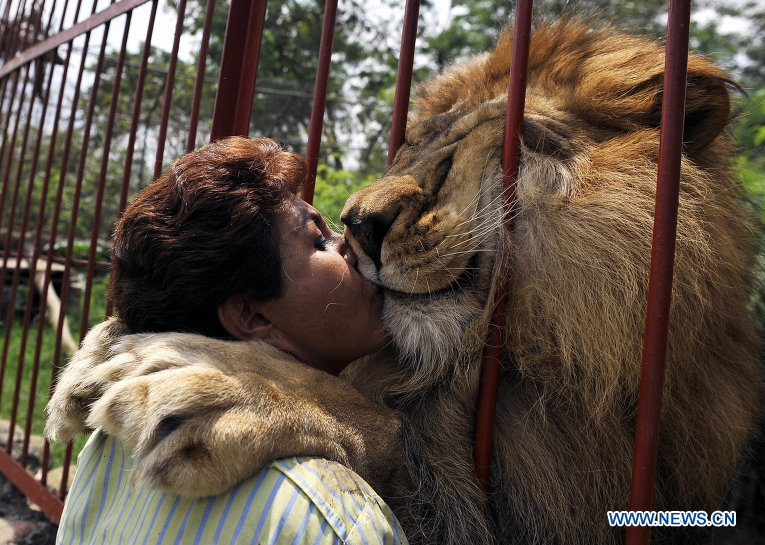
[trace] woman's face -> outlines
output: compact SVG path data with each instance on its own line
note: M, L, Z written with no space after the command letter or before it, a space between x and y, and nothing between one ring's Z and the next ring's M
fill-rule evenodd
M352 361L381 349L389 342L380 319L383 298L377 286L363 278L355 268L356 256L342 236L330 230L323 218L312 206L294 196L276 216L280 239L283 291L280 297L260 304L260 311L289 342L288 351L302 361L314 367L336 374Z

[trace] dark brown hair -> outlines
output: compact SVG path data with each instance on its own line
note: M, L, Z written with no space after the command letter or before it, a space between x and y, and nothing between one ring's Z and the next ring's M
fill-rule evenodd
M118 315L133 332L162 331L189 331L214 336L228 336L217 318L217 307L234 294L244 294L260 302L279 296L282 288L279 243L275 214L290 195L296 193L305 176L305 162L299 155L286 152L273 140L232 137L217 141L180 158L159 178L138 194L124 212L115 229L113 259L109 291Z

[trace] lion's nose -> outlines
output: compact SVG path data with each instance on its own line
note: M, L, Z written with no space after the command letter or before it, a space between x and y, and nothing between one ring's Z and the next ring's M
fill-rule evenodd
M352 209L345 212L341 219L349 229L354 237L359 243L364 252L374 263L377 268L381 269L381 252L383 241L395 217L389 219L386 214L380 213L369 213L361 214L356 210Z
M363 251L374 263L379 270L382 266L381 255L384 240L403 209L410 210L417 210L423 207L426 199L424 191L420 188L416 178L410 175L403 176L387 176L376 181L372 185L358 191L349 197L344 208L341 219Z
M399 202L395 198L382 203L378 198L374 209L370 209L370 203L360 195L365 190L361 190L350 197L340 218L357 241L366 255L372 260L379 270L382 266L380 258L383 242L398 214L401 209Z

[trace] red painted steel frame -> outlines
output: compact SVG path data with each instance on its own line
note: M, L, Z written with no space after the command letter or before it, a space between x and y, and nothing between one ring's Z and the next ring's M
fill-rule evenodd
M267 0L232 0L229 11L222 58L211 133L211 141L233 135L247 136L249 132L249 125L266 11Z
M203 85L212 24L215 6L215 0L207 0L205 12L205 20L197 68L189 127L189 135L185 151L188 153L194 150L196 141L196 134L198 123L198 119L201 102Z
M123 0L109 6L103 10L78 23L70 28L51 37L27 49L23 53L0 66L0 79L17 68L46 53L53 50L80 35L92 30L117 17L149 1L150 0Z
M114 124L118 103L119 91L132 16L132 12L128 12L124 23L123 36L119 55L115 69L110 104L98 181L96 199L88 253L85 291L82 298L83 302L80 329L82 339L88 330L91 296L96 262L96 253L98 242L98 234L100 225L107 174Z
M690 0L670 0L665 66L665 82L663 96L658 175L651 264L635 442L631 491L629 508L634 511L651 509L657 455L664 372L667 344L675 248L686 87L690 16ZM650 536L650 527L629 527L626 536L627 545L648 544Z
M307 171L305 181L301 191L301 199L310 204L313 200L318 160L326 102L327 91L337 10L337 0L327 0L323 19L322 32L312 106L306 154Z
M177 12L176 25L173 44L169 62L166 80L159 134L157 138L157 148L153 178L156 179L160 176L162 170L165 144L174 84L178 55L180 39L183 32L183 21L186 5L186 0L179 0L177 7Z
M63 508L63 501L53 495L39 482L2 450L0 450L0 471L22 492L31 500L39 506L43 511L54 523L59 524Z
M513 228L513 217L512 213L515 203L515 190L520 164L520 151L523 116L525 101L533 0L519 0L516 10L510 82L509 86L502 159L505 228L511 233ZM474 450L473 454L478 480L484 492L488 491L491 451L503 336L507 295L507 282L500 282L495 299L495 307L484 350L478 404Z
M75 234L78 217L80 211L79 206L90 139L90 133L95 110L97 95L101 77L105 52L111 21L107 21L103 28L103 35L93 79L83 134L74 192L72 199L72 207L69 224L69 232L67 242L66 259L60 296L62 309L66 309L71 283L70 283ZM54 368L58 368L60 364L61 348L64 322L67 314L62 310L59 314L59 318L57 326L53 362ZM67 445L64 457L59 496L62 500L66 497L68 475L72 453L72 442ZM87 332L83 329L80 333L80 343ZM86 56L84 51L82 58L84 62Z
M419 0L407 0L406 5L398 67L393 111L391 132L387 162L388 168L392 163L395 155L403 142L405 134L413 68L413 64L420 2Z

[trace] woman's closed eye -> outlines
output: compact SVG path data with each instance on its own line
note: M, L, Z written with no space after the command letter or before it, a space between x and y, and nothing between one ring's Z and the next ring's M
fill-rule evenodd
M327 238L322 235L319 235L314 241L314 247L318 250L322 251L326 251L330 242Z

